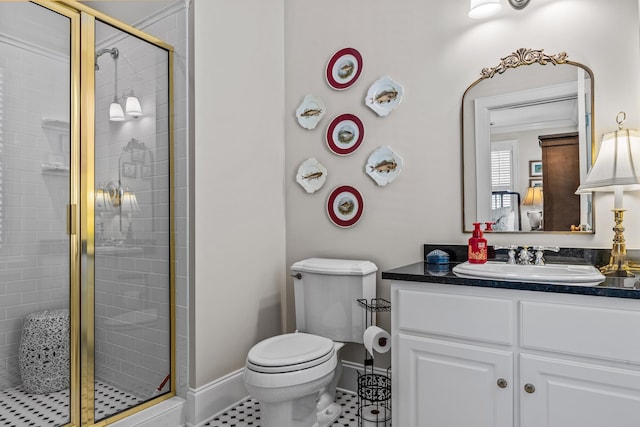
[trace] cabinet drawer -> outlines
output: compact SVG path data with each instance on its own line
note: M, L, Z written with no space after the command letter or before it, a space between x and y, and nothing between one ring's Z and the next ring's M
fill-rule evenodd
M600 307L538 302L521 301L522 347L556 351L571 354L627 362L640 363L640 312Z
M394 307L398 314L398 327L403 330L461 338L485 341L508 345L513 344L513 302L509 299L491 298L475 296L407 290L398 290L398 303Z

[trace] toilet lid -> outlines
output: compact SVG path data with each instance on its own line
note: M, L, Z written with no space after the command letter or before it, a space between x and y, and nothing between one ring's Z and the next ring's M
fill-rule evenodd
M329 360L335 353L333 341L327 338L315 335L303 333L291 333L268 338L255 345L249 352L247 358L247 364L250 369L260 372L273 373L291 372L316 366Z

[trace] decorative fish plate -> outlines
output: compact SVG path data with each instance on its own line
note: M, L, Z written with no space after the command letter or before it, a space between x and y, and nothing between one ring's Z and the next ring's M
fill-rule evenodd
M334 118L328 126L326 134L326 140L328 148L335 154L345 156L353 153L362 143L364 139L364 126L361 120L356 116L352 114L343 114Z
M301 103L296 110L296 116L299 124L304 128L310 130L314 129L324 116L326 111L325 106L321 98L310 94L306 95Z
M326 69L326 79L328 83L333 89L340 90L347 89L355 83L361 74L363 64L361 55L355 48L343 48L333 55L328 62Z
M365 166L365 172L380 186L385 186L395 180L401 172L403 167L403 159L388 146L384 146L375 150L369 157Z
M296 177L296 181L304 188L307 193L312 194L321 188L325 183L327 175L327 170L319 161L314 158L309 158L300 164Z
M400 104L403 96L403 87L386 75L372 84L369 89L365 98L365 104L380 116L385 117Z
M344 185L336 188L330 193L327 202L327 212L330 219L335 225L343 228L347 228L356 224L361 217L364 207L364 200L358 190L353 187Z

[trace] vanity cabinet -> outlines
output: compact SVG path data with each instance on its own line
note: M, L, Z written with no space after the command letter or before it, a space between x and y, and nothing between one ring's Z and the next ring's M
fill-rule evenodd
M405 427L567 427L640 426L640 300L443 284L393 281L391 286L392 320L393 425Z

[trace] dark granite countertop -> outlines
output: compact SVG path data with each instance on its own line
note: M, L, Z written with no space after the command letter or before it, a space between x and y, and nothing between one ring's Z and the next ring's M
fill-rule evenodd
M423 261L382 272L382 279L469 286L536 291L624 298L640 299L640 275L634 278L625 278L609 277L603 282L596 286L583 286L555 284L547 284L462 278L455 275L451 270L456 264L466 261L466 245L463 252L459 246L435 245L425 245L425 255L435 248L442 249L449 253L451 262L445 265L428 264ZM548 263L587 263L598 265L594 260L599 260L607 254L598 253L599 250L583 250L587 253L577 252L578 250L570 249L551 256L545 256ZM494 253L494 259L507 259L500 253Z

